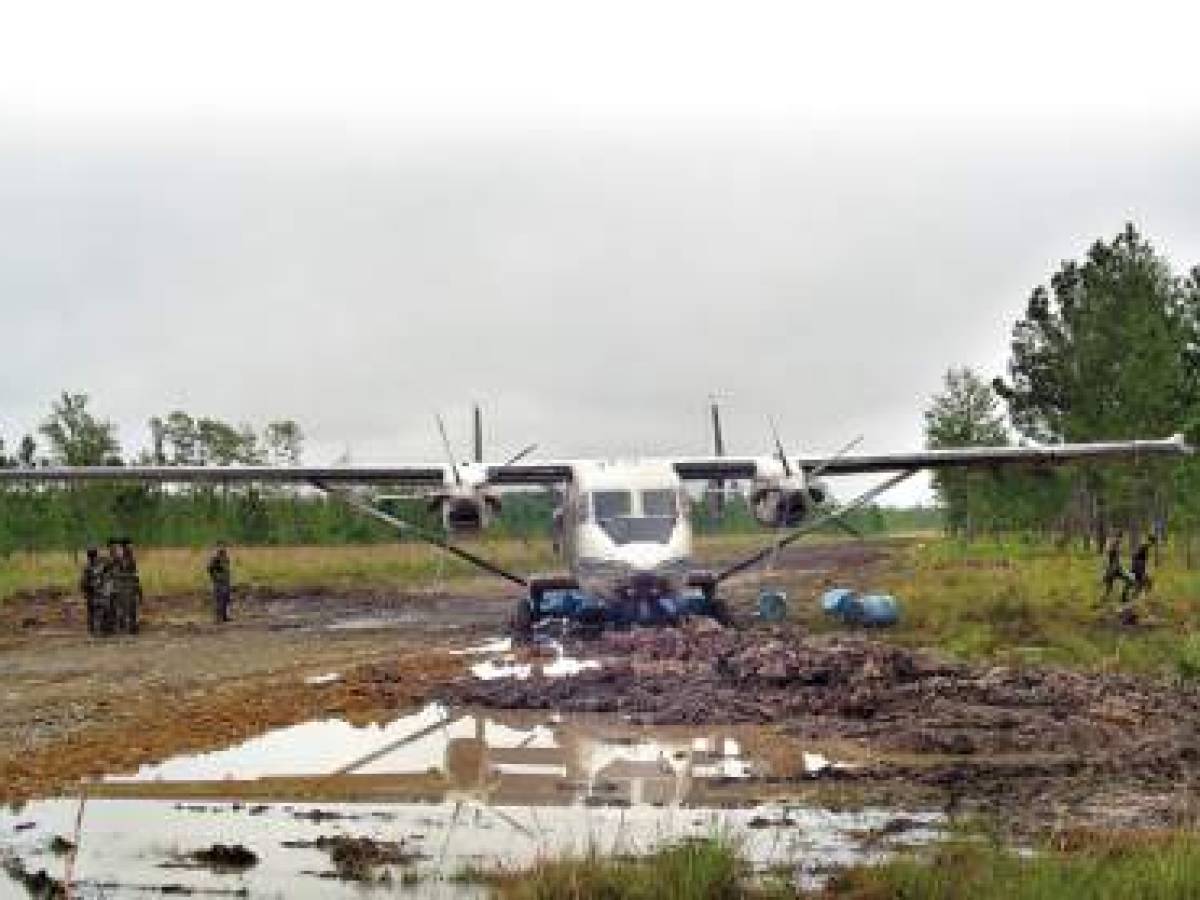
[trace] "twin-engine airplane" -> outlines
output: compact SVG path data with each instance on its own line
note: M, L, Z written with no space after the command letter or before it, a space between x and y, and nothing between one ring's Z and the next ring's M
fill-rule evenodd
M978 469L1174 456L1191 452L1181 435L1166 439L1011 447L975 447L877 455L850 455L844 451L829 457L788 456L776 435L774 455L725 456L717 407L713 404L714 455L622 461L583 460L525 461L533 446L498 466L484 463L479 409L474 417L474 460L456 463L441 428L449 462L442 464L383 466L114 466L0 469L0 481L305 484L313 486L366 514L526 589L513 621L523 631L544 618L561 616L589 621L664 621L692 612L721 613L717 592L722 583L760 563L805 534L842 518L921 470ZM449 538L483 531L500 509L503 488L531 486L555 487L562 499L554 515L555 540L568 572L549 576L524 576L505 569L452 542ZM750 508L759 523L778 532L760 551L714 571L698 568L693 561L686 484L707 482L722 497L725 482L747 482ZM351 487L420 491L441 511L448 538L428 532L380 508L381 496L369 497ZM887 479L842 505L835 504L825 480L831 476L887 473Z

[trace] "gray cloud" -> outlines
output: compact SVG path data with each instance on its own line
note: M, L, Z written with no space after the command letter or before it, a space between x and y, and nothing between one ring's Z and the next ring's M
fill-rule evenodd
M1133 219L1181 266L1200 262L1200 131L1163 121L1090 124L1005 121L989 125L879 119L765 126L567 128L517 133L245 131L220 126L112 139L49 134L17 121L0 122L0 304L7 339L0 367L0 434L10 439L42 418L50 398L62 388L90 390L100 411L119 421L127 449L144 445L146 416L178 407L240 421L295 416L311 434L310 458L335 455L348 444L359 461L439 455L430 412L443 409L463 437L469 400L483 400L496 455L534 439L551 455L703 452L708 447L704 403L713 390L725 397L731 446L742 452L766 447L766 415L773 414L796 449L824 451L865 432L864 450L904 449L920 445L920 413L946 366L967 363L994 374L1004 362L1009 327L1029 293L1059 262Z

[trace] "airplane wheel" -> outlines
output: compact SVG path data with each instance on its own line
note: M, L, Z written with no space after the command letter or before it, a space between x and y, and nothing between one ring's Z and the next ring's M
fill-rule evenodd
M603 632L605 627L605 619L603 611L599 609L588 609L579 614L574 623L575 633L579 636L586 639L598 638Z
M711 617L722 626L729 627L732 623L732 617L728 606L724 599L717 596L714 593L708 600Z
M533 621L529 600L521 599L517 603L510 621L510 630L513 636L519 640L528 639L533 632Z

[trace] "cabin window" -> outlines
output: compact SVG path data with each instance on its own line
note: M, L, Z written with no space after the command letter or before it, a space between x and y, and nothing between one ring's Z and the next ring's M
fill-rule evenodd
M641 492L642 514L648 517L660 517L674 519L678 514L678 505L676 491L669 489L654 489Z

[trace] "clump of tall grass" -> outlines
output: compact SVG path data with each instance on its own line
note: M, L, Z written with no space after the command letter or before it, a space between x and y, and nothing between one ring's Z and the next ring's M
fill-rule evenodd
M790 888L760 883L741 861L736 843L724 837L709 837L672 844L643 856L605 855L593 848L584 854L543 861L525 872L489 875L485 880L500 900L776 900L797 896Z
M1050 848L1030 854L1018 852L989 841L958 839L938 845L925 854L906 855L877 866L856 867L840 873L824 888L823 897L862 900L892 900L896 898L927 898L931 900L1109 900L1183 900L1200 894L1200 836L1192 832L1138 834L1101 832L1064 850Z

